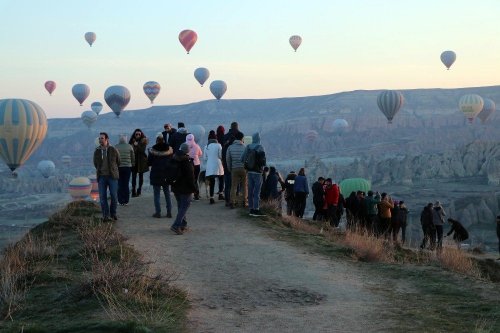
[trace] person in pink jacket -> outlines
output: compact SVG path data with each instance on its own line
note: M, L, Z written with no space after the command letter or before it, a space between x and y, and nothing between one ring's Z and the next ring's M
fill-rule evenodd
M198 179L200 171L200 158L203 154L202 150L196 142L193 134L188 134L186 137L186 142L189 147L189 157L192 159L194 167L194 177L196 185L196 190L194 194L194 200L196 201L200 200L199 192Z

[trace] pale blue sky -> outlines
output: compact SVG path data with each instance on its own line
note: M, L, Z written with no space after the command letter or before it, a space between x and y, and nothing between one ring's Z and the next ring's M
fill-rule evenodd
M359 89L394 89L496 85L500 83L500 0L457 1L369 0L335 1L310 0L196 1L189 1L43 0L0 0L1 23L0 28L0 98L27 98L41 105L48 117L77 117L95 101L104 103L103 94L108 86L118 84L128 87L132 96L128 109L146 108L150 105L141 88L149 80L158 81L163 88L154 103L158 105L184 104L213 98L207 84L202 89L192 76L196 67L207 67L211 73L208 83L218 79L226 81L228 88L225 99L252 99L320 95ZM188 56L178 41L179 31L190 28L198 33L198 41ZM81 108L71 94L71 86L76 83L87 83L92 93ZM457 62L447 71L439 58L441 52L449 48L457 53ZM302 35L303 43L295 54L287 39L295 34ZM55 80L58 86L51 98L43 87L45 80ZM82 37L88 31L96 32L98 38L91 48ZM111 112L107 105L103 112Z

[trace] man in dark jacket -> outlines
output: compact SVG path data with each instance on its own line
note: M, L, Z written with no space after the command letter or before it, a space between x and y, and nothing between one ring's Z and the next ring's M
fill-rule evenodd
M164 142L170 146L172 146L172 142L174 135L175 134L177 130L171 126L173 125L169 123L166 123L164 126L164 130L162 133L164 141Z
M294 186L296 175L295 171L290 171L285 180L285 200L287 204L287 216L291 216L294 210Z
M460 249L461 242L462 242L468 239L469 237L468 231L465 228L460 222L451 218L446 219L451 225L452 227L446 236L450 236L453 232L453 239L456 243L458 248Z
M233 143L236 139L236 134L239 132L242 139L245 135L239 130L239 126L237 122L232 122L228 131L223 137L220 143L222 147L222 162L224 170L224 195L226 203L226 206L230 206L231 202L233 201L230 196L231 196L232 182L232 177L231 168L227 164L227 150ZM223 129L223 127L219 126L218 130Z
M176 198L178 210L176 218L170 230L181 236L185 230L186 231L187 224L186 215L189 207L192 200L193 194L196 190L194 175L194 167L192 162L189 157L189 147L187 143L183 143L178 151L175 152L174 158L178 163L178 172L176 180L172 186L172 190Z
M166 203L167 213L167 218L172 218L171 209L172 207L170 195L170 188L166 181L166 165L172 157L172 150L168 144L164 143L162 134L160 133L156 139L156 144L149 150L148 157L148 164L151 168L150 173L150 183L153 187L154 193L154 200L155 212L152 217L161 218L160 191L163 190Z
M433 203L428 203L424 208L421 215L420 219L424 237L420 246L421 249L425 249L428 240L430 240L430 247L432 251L435 247L435 227L433 221Z
M313 215L313 220L316 221L316 220L320 221L322 220L324 215L323 211L324 199L324 192L323 185L325 181L324 177L319 177L317 181L312 185L313 201L314 207L315 205L315 211Z
M181 144L186 142L186 138L189 133L185 126L183 122L179 122L177 131L172 135L172 139L169 143L175 153L179 150Z
M262 175L263 169L266 164L266 157L264 148L260 142L260 134L257 132L252 135L252 144L246 146L245 150L241 158L241 160L244 164L247 171L248 197L249 208L250 212L249 211L250 216L266 216L260 210L260 192L262 184ZM253 156L255 157L255 165L249 165L249 160L247 159Z

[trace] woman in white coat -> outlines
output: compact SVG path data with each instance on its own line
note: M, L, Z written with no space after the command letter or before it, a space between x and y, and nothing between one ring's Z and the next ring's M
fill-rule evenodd
M222 148L221 144L217 142L215 131L211 130L209 134L208 139L207 145L204 150L203 157L204 161L206 161L206 176L209 180L209 185L210 205L215 203L214 197L215 178L224 175L224 172L221 157L222 159ZM223 189L224 183L219 180L219 199L224 200L223 192L224 188Z

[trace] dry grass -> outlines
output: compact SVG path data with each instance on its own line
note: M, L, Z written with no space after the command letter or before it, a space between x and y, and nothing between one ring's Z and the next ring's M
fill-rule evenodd
M440 252L436 254L436 260L443 268L459 273L476 278L481 278L482 276L481 271L479 267L472 258L471 258L464 252L458 249L450 247L444 247Z
M58 243L58 238L51 238L45 233L38 237L34 236L30 231L22 240L15 244L9 246L5 249L3 258L0 262L0 310L3 318L12 320L13 313L21 307L23 302L30 287L35 280L37 275L46 268L55 257Z
M364 230L350 230L348 229L345 234L345 237L340 241L345 245L353 249L357 258L363 261L373 261L386 262L390 263L395 262L395 249L393 244L383 238L378 238Z
M84 245L84 251L87 252L86 257L93 255L97 255L102 254L105 250L117 245L121 245L122 242L125 241L125 237L115 231L112 223L102 223L97 220L91 220L86 223L75 224L76 229Z

